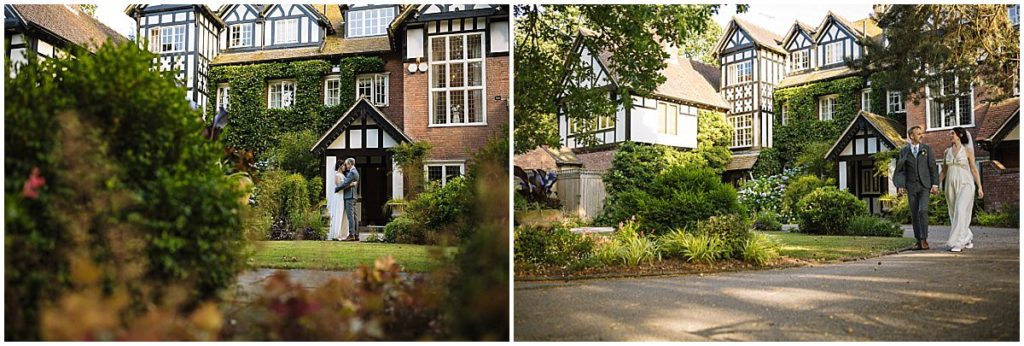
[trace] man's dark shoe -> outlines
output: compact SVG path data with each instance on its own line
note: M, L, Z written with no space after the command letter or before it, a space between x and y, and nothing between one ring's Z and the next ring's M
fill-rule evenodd
M919 246L920 246L920 249L925 250L929 250L930 248L928 243L926 240L922 240Z

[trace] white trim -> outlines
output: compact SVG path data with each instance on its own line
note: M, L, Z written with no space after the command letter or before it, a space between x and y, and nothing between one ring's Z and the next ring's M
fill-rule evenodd
M179 25L160 27L159 32L158 40L155 47L160 49L156 53L174 53L183 52L187 50L186 40L186 29L184 24ZM164 50L163 36L167 35L172 39L169 50ZM176 31L180 28L180 34ZM165 35L165 31L171 32ZM178 45L178 49L174 48ZM151 33L152 35L152 28Z
M483 126L487 124L486 57L486 35L482 32L465 33L431 36L428 40L427 58L430 65L428 81L428 127L471 126ZM444 93L446 102L451 102L453 92L463 92L463 109L468 108L470 98L468 93L476 91L481 92L480 108L480 119L475 122L453 122L451 106L446 107L445 122L441 123L435 123L435 113L434 92ZM458 66L460 63L463 68L463 79L460 87L452 87L448 84L450 77L450 69L453 65ZM452 37L462 37L463 55L460 59L451 59L449 42ZM472 36L480 36L479 57L470 59L468 55L468 38ZM469 86L469 67L471 63L480 63L480 77L479 86ZM435 39L443 39L445 46L443 50L444 60L434 60L434 43ZM434 79L437 75L433 73L439 68L444 69L443 76L446 80L442 87L435 87ZM468 119L468 115L463 117Z
M790 58L790 72L796 72L806 70L810 68L810 48L804 48L792 52ZM798 55L798 53L802 53L803 58L800 62L802 64L798 64L796 59Z
M733 127L733 131L731 141L730 148L740 148L751 147L753 143L753 113L745 113L743 114L739 114L727 116L727 119ZM739 142L737 138L741 130L745 130L745 139L743 142ZM737 125L742 121L748 125L741 127Z
M429 169L432 166L437 167L441 167L441 180L442 186L446 185L448 180L447 168L450 166L459 166L459 176L465 176L465 160L431 160L425 162L423 168L424 176L426 182L430 182Z
M267 94L268 100L267 104L269 109L280 109L289 108L294 104L296 88L296 81L291 79L284 80L275 80L268 83L268 90ZM276 86L281 86L281 90L277 92L280 93L281 101L280 105L275 107L273 101L274 90L272 89ZM284 86L290 84L291 86L290 94L284 94Z
M356 76L355 93L357 99L364 96L373 104L378 107L387 107L389 104L389 73L373 73L371 74L362 74ZM369 83L369 91L366 95L360 90L364 81ZM382 99L378 99L378 97L382 97Z
M862 89L861 96L861 110L864 111L871 112L871 98L872 88L866 88Z
M241 23L239 24L234 24L229 26L228 35L228 40L229 48L252 47L254 42L254 23ZM238 34L240 44L235 44L234 39L234 34ZM244 33L248 33L248 41L245 40ZM241 28L248 28L248 30L238 30Z
M227 110L230 106L230 102L229 93L230 87L228 83L220 83L222 84L217 84L215 108L215 112L219 112L219 111L222 106Z
M959 108L960 110L959 98L956 99L957 109L955 119L957 119L957 124L937 127L931 127L931 107L932 99L930 95L931 85L925 85L925 117L924 132L930 132L948 130L952 129L956 127L971 128L975 127L976 118L974 109L976 104L975 97L975 88L972 83L970 93L970 108L971 124L959 124L960 115ZM944 81L940 81L939 89L942 90ZM957 81L954 78L954 83Z
M378 36L387 34L387 28L391 23L396 15L394 6L383 8L350 10L346 17L346 27L347 37L353 38L360 37ZM371 18L370 14L374 14Z
M341 86L341 81L340 76L336 75L332 75L326 77L324 81L324 94L323 103L328 106L332 106L340 104ZM336 95L331 96L331 82L335 82L338 84L335 88Z
M819 111L818 117L820 121L830 120L834 120L835 116L835 109L837 104L837 100L838 94L829 94L818 97ZM826 102L829 103L828 112L827 112L829 118L825 119L825 106Z
M282 44L299 43L299 20L295 17L290 19L274 20L274 35L273 44ZM286 30L291 31L290 33L292 37L285 36Z
M902 92L896 91L888 91L886 97L887 113L906 113L906 103L903 97ZM899 98L899 102L895 103L892 102L892 98L895 94ZM893 110L894 105L899 105L899 110Z
M837 41L828 43L823 46L823 66L825 66L842 62L844 57L843 44L844 41ZM830 61L830 53L832 53L834 61Z

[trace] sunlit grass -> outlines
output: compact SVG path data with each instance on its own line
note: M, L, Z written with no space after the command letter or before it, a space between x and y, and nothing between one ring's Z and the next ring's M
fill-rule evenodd
M831 236L794 233L762 232L767 236L776 241L780 246L780 254L785 257L812 260L832 261L858 259L878 256L892 251L909 247L914 243L914 239L910 238L847 236Z
M437 267L440 263L438 258L441 248L436 246L330 241L262 241L255 244L256 250L249 262L255 268L336 270L353 270L361 264L372 265L377 258L392 256L405 271L426 272ZM456 247L449 247L444 250L449 256L453 255Z

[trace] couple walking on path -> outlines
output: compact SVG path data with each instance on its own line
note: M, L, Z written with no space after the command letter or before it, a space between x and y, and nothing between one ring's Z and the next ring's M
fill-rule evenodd
M946 243L954 253L966 248L973 248L973 234L970 228L976 187L978 198L982 198L984 194L975 162L973 141L971 135L963 127L956 127L949 132L951 145L944 154L944 169L939 173L929 146L920 142L924 132L920 126L913 126L908 133L910 143L900 151L896 165L893 181L900 195L908 193L908 203L915 237L918 241L912 250L928 250L928 215L930 198L928 194L939 194L939 186L943 186L947 202L951 228L949 238Z
M330 212L330 229L327 240L359 241L355 213L355 200L357 193L359 174L355 166L355 159L349 157L343 162L336 163L336 171L333 177L333 185L334 191L328 200L328 208Z

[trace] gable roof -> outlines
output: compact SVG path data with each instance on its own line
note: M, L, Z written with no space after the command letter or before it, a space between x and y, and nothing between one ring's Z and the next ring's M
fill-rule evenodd
M749 21L734 15L732 18L731 24L735 24L740 29L748 35L749 35L754 42L761 46L784 54L785 50L780 45L782 42L782 38L766 29L756 26ZM728 29L725 33L729 33Z
M687 102L701 104L723 109L730 109L731 105L721 95L718 90L720 83L720 72L718 68L698 61L685 58L680 56L674 61L667 62L665 68L659 72L667 79L652 92L656 95ZM604 49L599 49L595 55L598 62L603 66L614 85L619 85L619 75L611 63L611 53ZM580 28L580 36L586 35L591 36L598 34L594 31L584 28ZM575 54L582 42L578 37L570 54ZM578 58L577 54L574 58Z
M330 21L326 16L324 12L318 10L316 5L306 4L291 4L293 5L297 5L305 7L307 11L314 15L317 19L319 24L324 27L328 28L327 33L330 34L335 32L333 27ZM260 18L265 18L270 11L276 6L282 6L290 4L271 4L267 5L258 5L264 8L260 12Z
M859 71L844 65L842 66L825 70L816 70L811 72L785 76L776 87L776 89L780 89L803 85L810 83L830 80L857 74Z
M725 168L725 171L739 171L750 170L755 164L758 158L758 153L751 153L747 154L734 154L732 158Z
M853 22L849 21L843 17L829 11L817 28L817 32L812 38L816 43L824 32L825 26L830 22L830 18L850 32L858 39L880 39L882 33L881 29L874 20L870 18L866 18Z
M343 114L335 123L314 145L309 151L319 155L349 126L358 118L369 118L373 120L389 135L398 142L413 142L413 140L403 132L396 127L379 109L371 104L366 97L360 98L347 110Z
M583 164L572 151L569 147L563 147L556 149L546 145L542 145L528 152L514 156L514 165L524 169L542 169L548 171L555 171L562 166L583 166Z
M791 27L780 43L781 47L787 47L792 40L795 39L798 33L803 33L807 35L809 39L815 37L815 29L806 24L801 22L797 19Z
M67 5L55 4L51 5L23 4L9 4L4 6L23 20L21 24L26 26L30 29L40 30L59 39L63 39L67 43L86 48L90 51L95 51L96 46L101 45L109 39L115 43L126 42L126 38L93 17L81 11L77 5Z
M1009 98L994 104L985 104L975 109L976 117L980 117L984 116L985 120L978 130L976 142L980 144L987 141L986 146L990 144L997 145L1005 138L1007 134L1015 128L1019 123L1020 96Z
M854 135L861 130L866 128L875 132L893 148L899 148L907 143L902 134L901 128L905 128L904 125L895 120L869 112L861 110L851 121L850 123L826 154L825 158L828 160L835 160L839 153L837 150L841 150L852 140Z
M222 15L221 11L231 5L223 5L216 11L205 5L192 5L188 4L168 5L158 5L134 4L126 7L124 13L130 17L134 18L136 14L144 11L148 8L153 7L159 10L164 10L168 8L179 8L196 7L201 11L206 13L218 26L223 27L225 24L221 17Z

